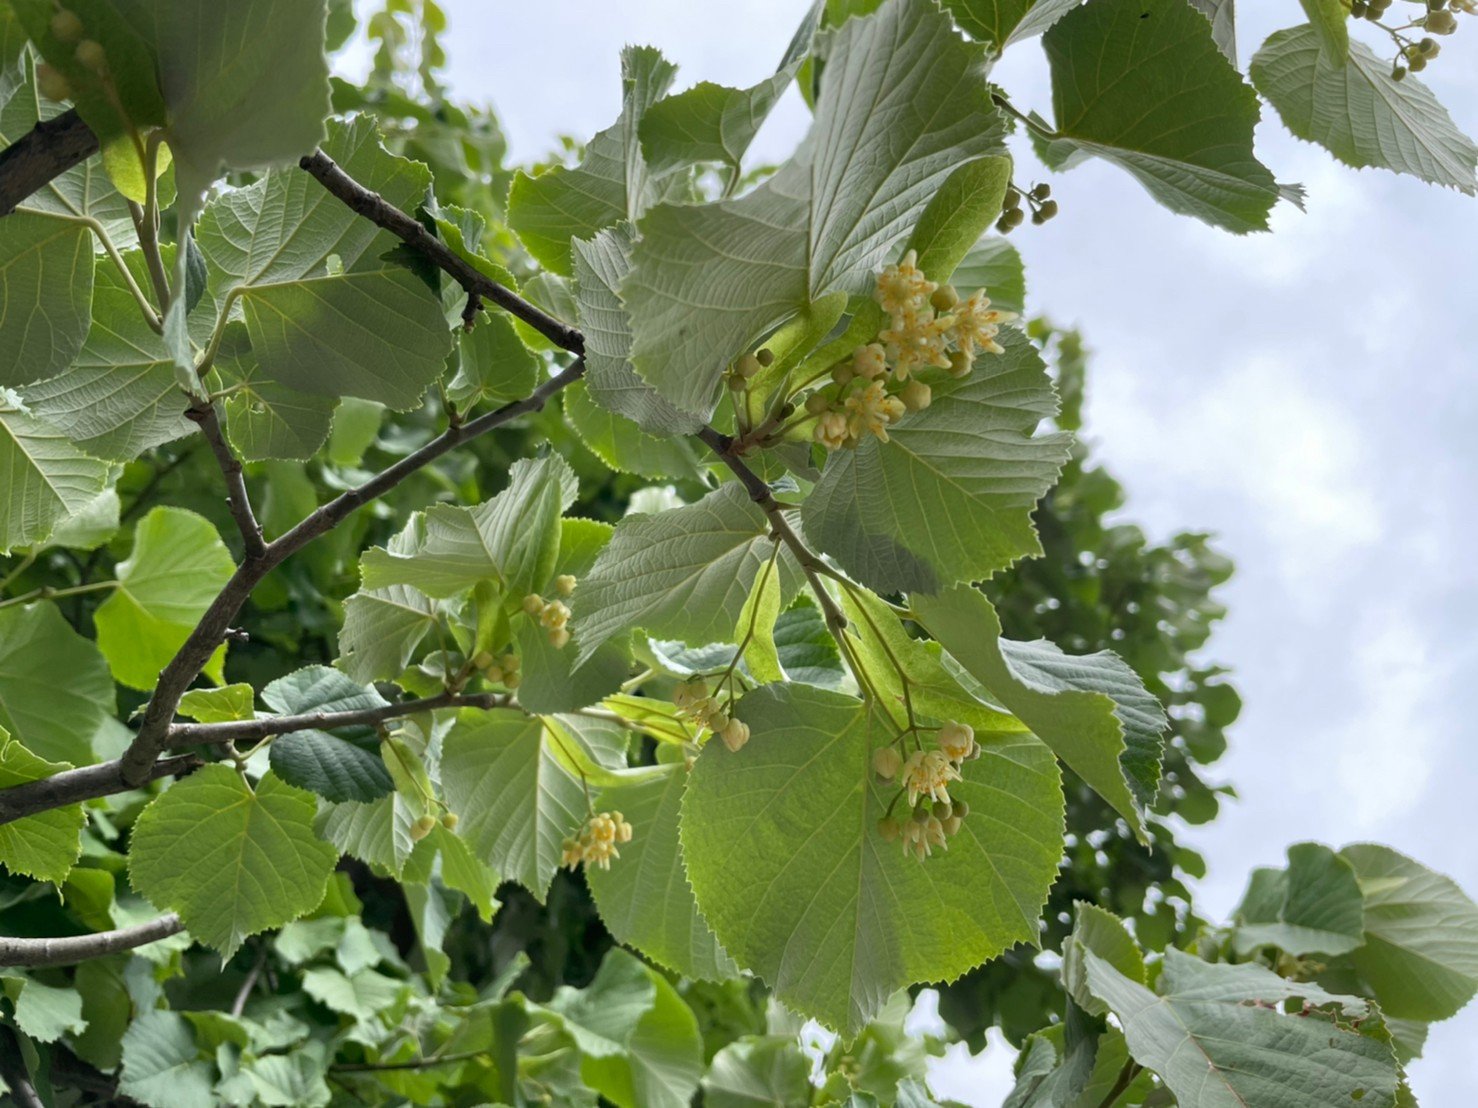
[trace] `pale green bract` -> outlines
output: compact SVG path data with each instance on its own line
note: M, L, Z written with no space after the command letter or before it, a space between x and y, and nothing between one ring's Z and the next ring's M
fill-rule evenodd
M229 765L209 765L177 783L147 806L135 825L129 857L129 876L135 888L159 908L177 911L193 936L230 958L246 937L281 925L317 907L339 852L313 834L314 802L310 794L282 783L274 774L266 774L254 788Z
M1299 138L1318 143L1347 165L1383 167L1473 195L1478 192L1478 144L1461 132L1430 89L1411 75L1398 82L1391 78L1391 66L1360 41L1350 42L1348 64L1336 64L1314 25L1304 25L1272 34L1251 61L1251 76L1258 90L1271 102L1290 131Z
M827 59L813 128L797 156L746 196L708 205L659 205L639 221L632 271L619 288L631 316L631 361L637 373L679 409L706 418L716 403L720 372L740 353L816 299L835 291L870 293L874 270L890 256L939 187L961 164L998 151L1002 130L984 81L984 53L959 39L947 18L928 0L890 0L868 19L850 21L821 39L820 54Z
M683 804L682 849L700 910L734 960L761 976L787 1005L849 1035L857 1032L897 990L910 984L954 978L1018 942L1034 942L1040 908L1055 874L1062 813L1059 777L1047 751L1033 741L992 743L950 791L968 802L971 812L948 848L920 863L883 838L876 825L889 799L871 780L872 749L894 737L857 699L799 685L773 685L754 691L738 703L736 715L751 727L751 741L735 754L710 741L695 765Z

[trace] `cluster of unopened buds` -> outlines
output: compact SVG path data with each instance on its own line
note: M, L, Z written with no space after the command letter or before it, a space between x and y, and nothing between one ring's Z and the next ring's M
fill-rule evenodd
M455 830L459 823L459 817L451 811L445 811L439 817L428 813L424 814L412 823L409 834L412 840L418 842L423 839L434 830L438 823L449 831Z
M965 801L952 799L949 794L950 783L961 779L960 765L980 755L972 727L950 720L939 729L934 747L914 750L905 758L893 744L878 748L873 754L873 770L882 781L899 785L900 799L906 800L907 809L900 814L890 814L879 820L879 831L887 841L901 841L904 852L922 860L930 855L935 846L947 850L947 840L958 831L969 810Z
M1026 217L1023 201L1030 207L1032 224L1040 225L1055 217L1058 212L1058 203L1051 198L1051 185L1040 183L1026 190L1011 185L1006 191L1001 214L996 223L997 232L1008 234L1025 221Z
M773 364L775 357L771 349L763 348L754 353L746 353L736 361L726 376L727 383L732 390L741 391L766 368Z
M547 600L540 594L530 594L525 597L522 605L525 613L534 618L546 629L548 640L556 649L563 648L571 640L568 625L571 614L569 607L561 600ZM573 575L563 574L556 578L555 587L561 597L568 598L574 593L578 581Z
M712 694L706 681L699 677L676 686L672 694L672 700L680 715L691 720L701 729L707 729L717 736L731 752L736 752L746 744L750 737L750 728L743 721L729 717L718 698Z
M521 661L517 654L509 652L496 656L486 650L477 654L472 661L474 665L490 683L502 685L511 690L517 689L521 683Z
M813 392L806 401L806 411L817 418L812 438L829 450L857 447L867 434L888 442L888 428L907 412L925 409L932 402L931 388L915 374L936 367L957 378L970 374L977 352L1003 353L996 339L1001 324L1015 318L1015 314L994 309L982 290L962 300L954 288L931 281L918 267L916 253L910 250L898 265L886 267L877 277L875 298L890 318L888 325L877 335L877 341L858 348L851 357L832 368L831 383Z
M1441 53L1441 46L1433 36L1453 35L1458 29L1457 13L1478 16L1478 0L1412 0L1424 10L1404 25L1392 27L1381 22L1394 0L1352 0L1349 6L1351 17L1365 19L1380 26L1392 36L1398 48L1390 76L1399 82L1410 72L1420 72ZM1402 33L1414 29L1425 31L1426 35L1419 39L1413 39Z
M86 27L78 14L62 7L52 15L49 26L50 34L60 45L73 47L73 58L78 65L89 71L106 84L112 80L105 49L99 42L86 37ZM75 91L66 77L52 66L44 63L37 66L36 75L38 89L48 100L61 101L73 98Z
M617 844L630 842L633 834L632 827L619 811L592 814L582 826L577 835L564 840L562 846L561 866L573 869L581 865L595 865L603 869L609 869L611 859L620 857Z

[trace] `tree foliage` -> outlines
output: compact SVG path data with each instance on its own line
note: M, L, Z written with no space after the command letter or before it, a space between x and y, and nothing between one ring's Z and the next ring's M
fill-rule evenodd
M1197 532L1155 543L1115 514L1125 495L1079 440L1086 360L1079 335L1018 317L1029 302L1024 264L1006 233L1058 210L1006 143L1020 133L1050 171L1099 156L1134 176L1162 205L1238 234L1266 229L1271 208L1302 196L1256 159L1252 134L1265 98L1293 131L1339 158L1474 192L1475 148L1417 78L1472 4L1424 6L1387 63L1347 25L1385 4L1316 3L1238 69L1231 4L1194 0L858 0L812 6L775 69L750 87L674 89L676 69L654 49L626 49L617 120L542 166L510 166L495 116L451 101L440 80L446 19L433 0L392 0L358 14L344 0L211 6L130 0L12 0L0 6L0 138L45 169L0 221L0 1073L17 1104L79 1104L930 1105L929 1057L998 1025L1021 1050L1010 1106L1411 1105L1404 1074L1431 1022L1453 1016L1478 990L1478 909L1450 880L1385 846L1295 844L1283 869L1256 870L1232 921L1202 920L1188 886L1205 868L1173 828L1211 820L1227 787L1212 776L1241 701L1206 648L1231 563ZM783 165L752 169L745 155L764 118L794 82L814 111L810 132ZM994 59L1039 34L1052 76L1051 122L990 80ZM331 77L329 57L359 25L375 54L362 84ZM904 1029L916 994L937 986L945 1037ZM835 1034L818 1050L799 1033L806 1019ZM70 127L95 153L46 146Z

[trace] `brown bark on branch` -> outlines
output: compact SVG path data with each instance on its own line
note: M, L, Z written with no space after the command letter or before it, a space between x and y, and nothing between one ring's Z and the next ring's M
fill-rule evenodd
M60 175L99 151L98 139L74 109L36 124L31 131L0 152L0 216L10 214L20 203Z
M169 913L148 922L130 927L83 935L54 938L26 938L0 937L0 966L17 966L34 967L72 964L92 958L128 950L171 936L183 930L183 924L177 914Z
M245 561L250 562L261 558L267 550L261 527L255 517L246 488L243 467L226 440L217 409L211 401L203 401L186 410L186 417L198 425L212 452L224 477L227 489L227 505L243 539Z
M114 760L61 772L49 777L0 790L0 825L45 811L125 791L134 786L123 780L120 761ZM188 772L204 764L192 754L156 761L150 766L144 782Z

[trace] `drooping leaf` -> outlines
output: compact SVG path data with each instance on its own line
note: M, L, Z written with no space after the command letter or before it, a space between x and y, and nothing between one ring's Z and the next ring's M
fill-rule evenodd
M1270 172L1253 155L1253 131L1259 116L1258 98L1217 46L1209 20L1183 0L1092 0L1057 20L1042 40L1051 65L1057 136L1039 148L1050 167L1064 169L1090 155L1106 158L1131 173L1163 206L1237 233L1264 229L1280 192Z
M85 819L80 804L74 804L42 812L0 825L0 865L10 872L61 885L81 853L80 836ZM0 727L0 790L49 777L72 766L68 763L54 763L38 757Z
M81 1033L87 1026L82 1014L82 998L76 990L58 987L16 974L12 976L7 973L0 977L3 982L3 992L13 1004L15 1026L30 1038L42 1042L54 1042L67 1033Z
M632 320L631 361L638 373L681 410L705 417L714 407L721 373L732 360L805 306L832 292L869 293L875 267L888 260L945 180L967 162L999 151L1002 129L983 77L984 51L961 40L945 15L927 0L889 0L874 13L822 36L817 48L825 63L813 130L799 154L761 185L741 198L703 205L661 205L640 220L632 271L620 287Z
M918 595L910 598L917 616L933 637L1004 706L1010 710L1124 817L1137 834L1143 834L1142 808L1153 800L1157 790L1166 719L1163 709L1124 660L1108 651L1082 656L1067 655L1047 640L1024 643L1001 639L999 618L990 602L976 589L963 585L937 596Z
M443 742L442 775L448 807L460 817L458 833L472 845L476 855L502 874L525 885L538 899L543 897L558 866L564 838L576 832L585 819L585 794L578 779L567 769L556 747L558 739L540 719L505 710L486 712L464 710Z
M1353 866L1328 848L1318 843L1302 843L1289 847L1287 870L1258 869L1253 872L1251 884L1235 914L1234 943L1244 955L1268 943L1296 956L1312 954L1342 955L1365 943L1362 897Z
M188 402L175 380L172 358L160 337L147 325L121 273L113 265L103 265L96 270L91 327L85 342L69 370L21 390L25 401L41 418L64 430L73 443L95 457L117 461L129 461L149 449L187 435L195 428L183 415ZM135 282L147 282L147 273L140 250L123 255Z
M509 318L499 313L482 318L471 331L463 331L458 337L458 369L446 388L447 398L463 412L481 403L499 404L519 399L531 393L538 381L539 361L523 343Z
M176 782L143 811L134 827L129 856L129 874L134 887L160 909L177 911L192 935L229 959L246 937L296 919L318 905L339 853L313 833L315 806L313 795L285 784L269 772L253 788L230 766L209 765Z
M57 546L72 550L93 551L116 536L120 524L121 502L115 487L109 487L56 526L46 542L47 546Z
M619 523L611 540L580 587L573 602L575 639L582 661L613 636L639 626L654 635L699 644L726 638L732 631L758 571L769 561L772 548L766 516L736 482L721 487L696 503L650 516L628 516Z
M997 54L1012 43L1041 33L1068 11L1079 4L1082 0L946 0L944 5L954 17L959 26L974 38L990 45Z
M102 492L108 480L109 468L106 463L81 454L59 429L27 410L14 393L0 388L0 553L45 541L66 517L85 508Z
M631 224L623 222L601 231L591 239L573 242L575 276L578 284L578 315L586 346L586 387L591 400L651 433L668 436L694 433L703 422L676 407L636 373L629 361L632 341L631 322L617 290L631 271L631 253L634 234Z
M1025 337L1009 328L1000 335L1005 354L981 353L970 376L937 385L929 408L904 416L889 432L889 443L870 438L855 449L834 451L801 511L807 537L866 585L880 592L936 592L957 582L980 580L1041 549L1030 515L1036 503L1056 479L1069 450L1070 437L1060 433L1032 435L1039 421L1056 413L1056 400L1039 353Z
M735 754L710 741L692 772L682 812L682 848L700 910L730 955L766 980L785 1004L848 1035L856 1034L898 989L912 983L953 978L1017 942L1034 942L1041 903L1054 876L1062 829L1058 778L1048 752L1033 741L991 743L951 790L971 811L947 850L920 863L883 838L876 824L891 799L872 779L872 748L894 734L854 698L794 684L759 688L739 702L735 714L750 726L753 737Z
M362 557L363 585L370 590L399 585L412 585L430 596L449 597L487 579L500 583L508 597L516 599L543 587L550 578L559 550L559 518L575 498L578 482L566 463L556 453L537 459L521 459L510 468L510 485L495 497L470 509L437 504L412 521L402 554L375 547Z
M153 690L159 673L174 656L236 567L212 523L195 513L172 507L157 507L137 524L133 553L117 567L119 586L94 613L98 644L118 682L143 691ZM205 673L218 684L223 683L224 644L205 666Z
M628 46L622 53L623 109L615 124L593 137L578 168L556 166L533 178L521 172L513 179L508 202L508 223L539 264L560 275L572 272L571 239L586 239L621 220L635 220L660 194L660 178L650 172L642 156L638 127L644 112L667 92L677 70L654 49Z
M1389 1046L1322 1015L1285 1015L1275 1006L1284 999L1299 998L1317 1005L1331 1004L1353 1015L1364 1012L1363 1001L1329 995L1315 985L1292 983L1255 964L1212 965L1171 947L1166 953L1157 995L1126 976L1098 954L1086 948L1081 951L1089 989L1112 1010L1122 1026L1133 1058L1160 1076L1182 1108L1225 1108L1250 1103L1269 1108L1347 1108L1351 1105L1393 1108L1398 1079L1397 1066Z
M641 150L651 171L658 174L700 162L716 162L725 165L731 174L738 174L745 153L810 51L825 4L819 0L805 14L773 75L750 88L731 88L705 81L650 105L639 121Z
M1460 1010L1478 991L1478 908L1452 880L1389 848L1373 844L1353 844L1340 851L1340 856L1353 866L1364 897L1365 944L1353 953L1356 967L1374 991L1384 1013L1394 1018L1432 1020L1445 1019Z
M337 732L309 729L277 737L268 750L272 768L282 780L335 802L367 802L392 792L393 783L379 752L379 739L371 726ZM352 711L384 706L388 703L371 687L361 686L340 672L324 666L310 666L270 683L262 691L262 700L280 715Z
M710 1108L782 1108L807 1101L814 1091L810 1081L811 1061L801 1048L796 1035L766 1035L740 1038L726 1045L716 1053L702 1082L704 1102Z
M342 853L381 867L399 878L416 845L410 831L420 812L414 810L398 792L367 803L353 802L325 805L316 826L319 834L333 844Z
M1357 167L1382 167L1472 194L1478 193L1478 145L1459 130L1432 92L1413 76L1393 81L1390 66L1362 42L1350 41L1348 63L1339 65L1315 27L1307 24L1272 34L1253 58L1250 71L1258 90L1271 102L1290 131L1298 137L1325 147L1341 162Z
M686 439L648 434L636 423L594 401L591 397L586 383L581 381L563 391L563 412L583 443L603 462L613 470L634 474L651 479L682 479L696 476L698 469L694 449Z
M44 602L0 609L0 726L37 758L80 765L95 762L91 740L115 710L115 690L105 662L97 647L71 627L54 603Z
M315 455L329 436L335 409L335 398L302 392L271 380L263 372L251 349L245 324L234 320L226 328L214 364L224 389L231 390L225 400L226 430L231 443L243 460L308 460Z
M631 841L621 846L621 858L608 869L590 869L585 876L602 918L612 935L661 965L696 980L719 980L736 974L738 968L721 947L699 911L683 863L679 838L679 814L688 772L680 765L672 765L661 775L603 789L599 797L600 810L621 811L634 830Z

